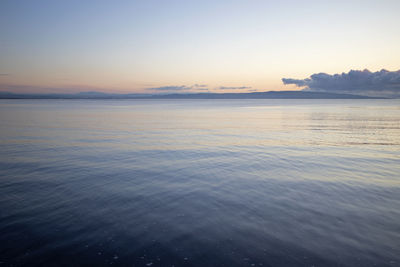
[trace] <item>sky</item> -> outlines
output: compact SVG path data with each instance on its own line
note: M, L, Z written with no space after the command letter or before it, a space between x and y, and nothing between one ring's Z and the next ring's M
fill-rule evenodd
M177 1L173 0L113 1L61 1L57 0L43 1L1 0L0 5L0 91L39 93L63 93L89 91L121 93L186 92L243 92L281 90L298 90L308 86L300 82L283 82L282 78L295 80L310 79L311 75L321 73L332 75L367 69L372 73L379 72L383 69L394 72L400 70L400 1L299 1L233 1Z

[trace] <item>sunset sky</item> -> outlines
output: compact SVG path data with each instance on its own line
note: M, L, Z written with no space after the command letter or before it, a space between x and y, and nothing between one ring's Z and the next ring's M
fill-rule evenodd
M281 78L304 79L315 73L323 72L331 74L367 69L374 73L383 69L394 71L400 70L400 1L193 1L37 1L1 0L0 8L0 91L41 93L46 92L58 93L88 91L128 93L177 92L237 92L283 90L299 90L294 84L283 85Z

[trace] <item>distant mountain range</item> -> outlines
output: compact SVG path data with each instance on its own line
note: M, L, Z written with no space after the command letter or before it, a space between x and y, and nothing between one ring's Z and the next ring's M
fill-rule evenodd
M184 93L180 94L176 93L168 94L114 94L98 92L84 92L73 94L19 94L8 92L0 92L0 99L378 99L384 97L372 97L348 94L342 94L318 92L306 91L269 91L267 92L237 93Z

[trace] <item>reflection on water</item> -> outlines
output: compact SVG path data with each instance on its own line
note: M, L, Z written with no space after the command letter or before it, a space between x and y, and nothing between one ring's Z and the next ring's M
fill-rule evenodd
M116 100L2 100L0 106L0 260L3 265L30 266L58 265L191 266L400 266L400 101L394 100Z

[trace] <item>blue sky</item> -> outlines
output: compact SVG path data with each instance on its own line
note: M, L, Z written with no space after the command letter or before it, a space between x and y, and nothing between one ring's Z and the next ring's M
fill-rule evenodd
M17 1L2 0L0 4L0 91L59 92L70 92L94 90L109 92L150 92L160 88L177 87L203 91L241 91L292 90L299 89L294 85L284 85L280 78L287 77L303 79L314 73L324 72L332 74L346 72L352 69L378 71L382 69L400 70L400 15L400 1Z

